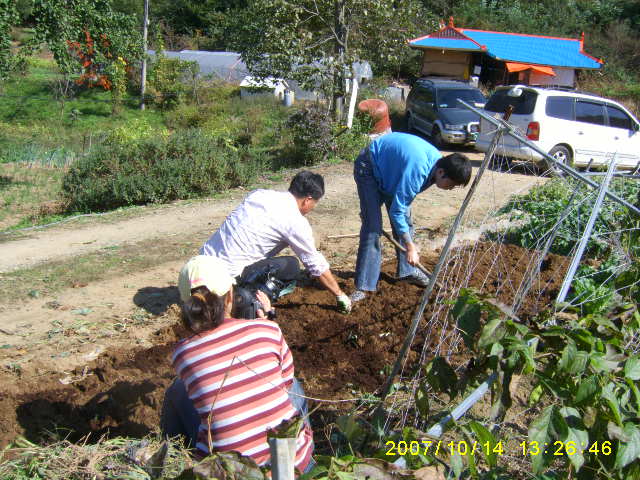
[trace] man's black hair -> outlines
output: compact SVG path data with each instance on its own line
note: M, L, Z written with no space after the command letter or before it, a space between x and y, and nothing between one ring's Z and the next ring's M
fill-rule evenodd
M308 171L301 171L295 175L291 181L289 188L289 192L297 198L302 198L311 197L315 200L319 200L325 193L323 177L319 174Z
M453 153L439 159L436 165L436 168L441 168L445 171L445 175L452 180L458 185L467 185L471 177L472 169L470 161L466 155L458 153Z

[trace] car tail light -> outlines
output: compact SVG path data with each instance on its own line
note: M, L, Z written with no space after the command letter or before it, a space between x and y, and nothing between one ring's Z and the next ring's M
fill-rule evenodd
M539 140L540 131L540 127L539 122L531 122L528 124L526 137L530 140Z

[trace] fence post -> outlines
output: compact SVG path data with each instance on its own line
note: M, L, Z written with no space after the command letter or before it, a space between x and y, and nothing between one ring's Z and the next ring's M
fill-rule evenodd
M294 465L295 467L296 443L296 438L269 438L268 441L270 449L272 477L271 475L272 480L294 480L295 476Z
M143 30L143 53L141 73L141 92L140 109L145 111L145 91L146 87L147 65L147 43L148 27L149 19L148 21L149 9L149 0L145 0L144 3Z

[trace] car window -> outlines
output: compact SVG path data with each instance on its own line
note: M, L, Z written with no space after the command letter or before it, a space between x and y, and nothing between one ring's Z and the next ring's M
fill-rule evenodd
M512 97L508 95L509 89L499 89L490 98L484 108L489 111L493 112L504 113L509 105L513 105L513 113L527 115L533 113L538 95L535 91L529 90L523 90L519 97Z
M565 96L551 96L547 98L546 109L546 116L568 120L574 120L574 98Z
M414 101L426 102L432 102L433 100L432 98L433 96L431 91L427 89L421 87L417 87L412 90L413 98Z
M460 99L471 105L471 106L480 107L484 106L486 99L480 91L471 89L452 89L448 90L438 90L437 95L438 108L463 108L461 104L456 100Z
M613 106L607 105L606 108L610 126L613 127L631 130L633 129L633 123L630 117L622 110L618 108Z
M576 121L600 125L605 125L604 112L604 105L597 103L589 102L581 100L577 100L575 107L575 115Z

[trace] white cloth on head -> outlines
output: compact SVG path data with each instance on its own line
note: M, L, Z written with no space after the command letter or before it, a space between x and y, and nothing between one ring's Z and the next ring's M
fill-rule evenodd
M230 273L233 277L241 274L244 268L262 259L274 256L289 245L312 276L319 276L330 268L326 259L316 248L312 230L308 221L300 212L295 198L291 193L260 189L250 193L244 200L225 220L220 227L207 241L200 250L200 254L216 256L227 264Z

